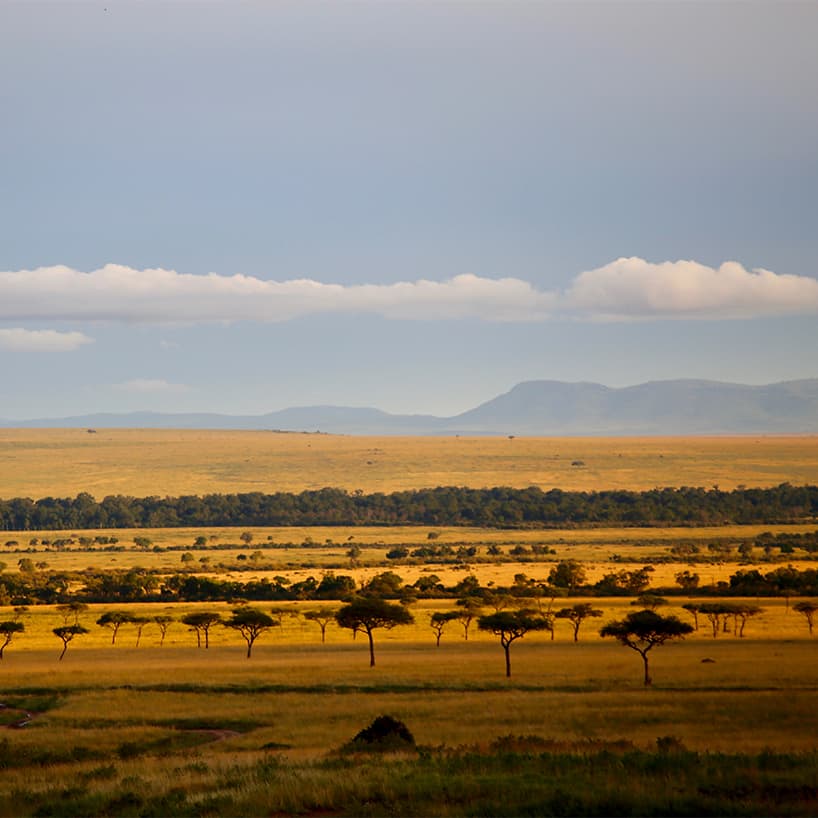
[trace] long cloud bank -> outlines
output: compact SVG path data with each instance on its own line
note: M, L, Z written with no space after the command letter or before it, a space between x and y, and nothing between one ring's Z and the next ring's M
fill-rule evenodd
M195 323L249 321L279 322L314 314L373 314L392 319L416 320L471 319L503 322L544 320L560 317L600 320L619 320L743 318L818 313L818 280L805 276L779 274L765 270L748 270L733 261L714 268L691 261L652 263L639 258L623 258L577 275L565 291L543 291L517 278L490 279L463 274L442 282L422 280L389 284L337 285L302 279L277 282L244 275L196 275L161 269L140 270L113 264L86 273L62 266L0 273L0 321L38 321L156 323Z

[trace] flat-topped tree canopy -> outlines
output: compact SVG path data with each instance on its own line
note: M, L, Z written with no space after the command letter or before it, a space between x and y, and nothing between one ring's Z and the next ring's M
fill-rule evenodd
M512 642L523 637L530 631L552 630L553 626L550 618L537 614L534 610L525 608L514 611L503 610L478 618L478 629L490 632L500 637L500 641L505 653L506 667L506 676L510 677L511 673L510 652L510 646Z
M233 610L231 618L223 622L225 626L239 632L247 643L247 659L251 657L253 644L260 635L271 628L280 625L274 618L260 610L244 606Z
M647 687L652 684L648 666L648 652L654 647L669 641L682 638L693 631L693 627L674 616L662 616L651 610L642 610L628 614L624 619L607 623L600 631L601 636L615 638L622 644L638 652L643 659L644 667L644 683Z
M378 597L370 596L362 596L354 599L349 603L341 608L335 615L336 621L340 627L358 631L363 631L368 635L370 651L370 666L375 666L374 645L372 631L378 628L390 629L398 625L410 624L414 623L414 618L407 608L403 604L392 603Z

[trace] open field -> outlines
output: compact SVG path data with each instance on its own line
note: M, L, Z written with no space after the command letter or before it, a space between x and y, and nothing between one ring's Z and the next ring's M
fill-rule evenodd
M318 641L318 629L286 620L283 631L264 635L248 661L238 638L221 629L209 650L195 649L193 637L177 624L162 649L147 631L138 650L124 627L112 648L109 632L91 624L102 605L82 615L93 632L72 644L63 662L57 662L58 641L48 632L60 615L45 606L26 615L27 632L11 645L2 664L6 725L29 713L32 720L23 729L0 729L0 761L4 765L0 815L221 815L564 814L609 812L612 794L632 812L811 815L818 786L814 736L818 730L816 643L781 600L764 600L768 612L750 624L746 640L695 634L682 643L657 649L652 660L655 688L642 689L637 655L596 635L599 622L626 612L628 600L603 600L606 617L585 628L580 643L572 643L566 628L552 643L545 634L531 634L512 647L513 678L503 678L502 653L495 637L473 633L468 642L452 630L437 649L423 620L432 603L415 606L417 625L376 634L377 668L368 669L365 642L331 627L325 646ZM333 754L381 713L404 720L425 750L376 758ZM594 798L597 807L582 809L578 798ZM672 810L665 797L683 798ZM143 615L163 606L138 606ZM657 738L668 749L656 754Z
M478 815L659 814L814 815L818 809L818 660L804 620L782 598L748 600L765 610L747 623L746 639L727 633L714 640L705 622L682 643L658 647L650 656L654 688L643 689L641 661L634 652L598 635L600 625L633 611L630 598L571 598L554 606L589 601L604 614L584 622L575 645L568 621L557 619L554 641L547 633L532 633L512 646L513 676L507 681L498 637L450 622L437 649L428 616L453 609L453 600L422 600L411 606L415 624L375 633L377 667L369 669L366 639L329 624L324 645L317 624L295 614L336 602L255 603L259 609L283 608L294 613L258 640L249 661L239 634L215 625L207 651L177 619L202 608L230 616L227 602L93 605L79 617L90 633L76 637L60 662L61 641L51 632L64 618L52 605L0 609L0 621L21 616L25 627L5 650L0 699L0 817L31 815ZM337 485L368 491L439 485L531 485L568 489L649 488L658 485L760 485L818 482L818 438L575 439L376 439L260 433L129 431L18 431L0 432L2 497L122 493L136 495L292 490ZM63 571L141 567L167 575L182 569L239 580L283 575L293 582L334 570L362 581L388 569L410 582L435 573L446 586L474 573L484 587L510 585L518 573L543 580L559 559L579 559L592 583L604 573L656 562L652 586L673 585L675 572L690 567L707 583L725 580L738 569L816 566L803 549L787 555L755 547L750 560L739 561L734 547L767 532L812 533L814 525L694 528L623 528L528 531L439 527L172 529L2 533L0 559L12 574L29 558L36 576ZM381 713L406 722L421 748L380 756L337 751ZM386 561L389 548L429 544L476 546L480 557L461 565ZM124 624L113 646L110 631L94 624L101 614L114 608L142 616L173 615L163 647L156 623L146 625L137 648L135 625ZM41 540L112 535L120 539L114 551L105 546L55 548ZM513 545L540 545L555 550L526 562L509 558ZM699 561L669 560L671 547L682 542L700 547ZM692 621L679 596L660 612ZM707 545L730 542L733 552L716 556ZM489 545L501 546L503 554L487 559Z
M673 586L675 574L687 567L700 573L703 584L726 580L739 569L767 572L784 563L802 571L817 564L804 553L764 559L762 549L755 548L754 560L738 560L734 549L730 559L712 557L705 547L711 543L752 541L764 532L799 534L815 532L813 525L730 526L690 528L616 528L549 530L510 530L446 527L371 527L189 528L0 532L0 560L11 574L18 572L18 561L24 557L45 562L49 571L120 570L138 567L168 575L183 570L243 581L283 575L293 582L331 570L352 576L359 584L385 569L397 572L407 584L432 572L446 585L454 585L467 574L474 574L484 586L512 584L515 574L524 573L533 579L544 579L559 560L576 559L584 563L589 582L595 582L606 572L622 569L632 570L656 561L650 583L655 586ZM428 533L435 532L435 545L478 546L478 558L461 564L426 564L421 560L395 561L386 559L386 553L397 544L413 548L428 544ZM42 543L70 535L72 539L117 536L116 550L100 545L85 548L75 545L60 551ZM680 542L693 543L702 548L700 558L687 561L671 557L670 549ZM507 557L511 547L541 545L554 552L520 560ZM487 557L487 546L498 545L505 556ZM152 542L148 548L136 548L134 537L146 537ZM353 563L346 553L354 543L361 550ZM249 545L240 544L240 534L250 532L254 538ZM199 536L207 537L207 547L193 546ZM186 552L194 558L189 565L181 560Z
M104 650L111 642L111 631L94 624L103 612L115 609L150 617L160 614L171 614L176 620L168 630L163 649L155 656L151 649L159 645L159 629L151 623L143 632L140 651L160 664L173 655L171 649L191 649L197 640L178 620L185 614L206 609L228 618L233 606L224 602L202 603L141 603L92 604L79 620L91 631L71 644L67 656L81 656L85 651ZM263 653L277 655L281 649L310 650L321 640L318 625L298 615L321 606L340 607L341 602L285 601L273 603L257 602L252 605L263 610L273 607L291 612L293 616L285 616L281 625L266 634L257 644L255 658ZM783 598L746 600L763 607L763 613L747 622L745 641L754 640L772 644L784 641L809 644L818 651L818 640L810 640L804 618L791 610ZM63 616L52 605L32 606L23 617L25 632L14 638L3 665L18 679L17 662L37 652L57 656L63 645L50 631L63 623ZM428 622L431 612L454 610L453 600L427 600L416 601L411 607L415 624L379 632L376 641L385 645L423 651L434 646L434 636ZM604 642L598 635L600 624L611 619L620 619L634 609L629 598L595 598L571 597L570 600L554 599L553 608L587 601L604 613L600 618L585 620L580 632L583 643ZM572 628L568 622L557 619L553 641L548 633L531 633L522 644L539 643L543 645L571 641ZM243 642L237 633L218 626L211 634L211 648L237 649ZM737 641L730 637L714 640L706 623L700 622L700 630L688 637L685 644L698 643L708 649L710 645ZM327 645L353 647L350 633L331 623L326 632ZM692 623L690 615L680 607L691 599L678 596L662 609L662 614L672 614ZM443 642L453 648L463 639L462 626L453 622L445 628ZM134 626L127 625L120 630L116 650L131 648L137 635ZM495 642L494 636L479 632L473 624L466 647ZM477 667L457 671L477 678L482 672ZM10 619L13 615L11 608L0 608L0 619ZM432 650L428 657L430 662L443 655ZM364 651L366 641L362 638L357 653ZM799 674L799 669L790 667L785 672ZM421 677L413 672L408 678L416 681ZM112 661L116 654L109 654L107 660Z
M194 527L113 529L0 531L0 549L6 542L6 547L26 549L32 540L106 536L116 536L122 545L132 550L134 537L143 536L151 539L151 545L163 548L192 546L198 536L205 536L212 547L233 543L243 550L291 546L300 553L317 546L347 550L353 543L363 547L428 544L432 532L435 544L517 545L541 544L557 548L563 546L572 548L631 545L662 548L681 541L704 543L727 539L753 539L764 533L810 534L816 530L816 523L799 524L739 525L680 527L621 527L554 529L508 529L459 526L414 526ZM241 534L246 531L254 536L249 545L239 545Z
M475 575L482 586L509 586L517 574L522 573L535 580L545 580L558 560L575 558L575 553L567 549L547 559L529 562L501 560L463 565L442 564L432 565L383 562L384 549L368 549L363 551L361 563L351 566L341 551L305 548L305 552L268 551L258 565L237 562L235 557L248 551L197 552L191 569L181 563L179 552L130 552L114 554L100 551L55 553L46 555L48 569L53 571L124 570L136 567L166 575L182 572L244 582L283 575L293 583L312 576L318 579L328 571L353 577L358 586L380 572L394 571L409 585L420 577L434 573L444 585L453 586L467 575ZM739 570L758 570L764 574L786 564L800 571L816 568L816 561L790 559L785 562L743 563L721 561L701 564L675 563L656 564L650 583L657 587L674 587L676 573L687 568L700 574L703 584L725 581ZM617 570L637 570L645 565L650 555L657 552L637 547L616 549L621 556L614 564L609 558L610 549L601 546L595 551L583 552L581 558L589 583L597 582L605 573ZM15 564L20 554L0 552L0 561L6 562L12 571L17 571ZM197 561L203 558L208 561L204 564Z
M818 484L818 437L558 438L437 438L363 437L235 431L125 430L99 429L94 435L82 430L11 430L0 430L0 497L73 496L84 490L99 498L115 493L136 496L245 492L299 491L330 486L373 492L451 485L477 487L496 486L558 488L568 490L628 489L643 490L661 486L719 486L726 490L740 485L765 487L785 483Z
M611 802L627 814L812 815L818 793L816 640L784 599L748 600L765 610L748 622L744 640L730 633L713 638L706 622L683 642L655 649L651 661L654 689L643 689L637 654L599 636L599 625L633 611L630 598L571 598L570 603L589 601L604 613L583 623L575 644L568 621L556 620L555 637L535 632L512 645L512 679L504 678L503 653L496 637L471 627L467 642L459 622L448 625L436 649L429 614L453 609L453 600L422 600L412 605L415 624L375 633L377 667L369 669L366 639L329 624L324 644L317 625L296 614L335 602L256 603L260 609L281 608L294 614L259 639L249 661L239 634L215 625L208 650L196 648L196 637L177 621L183 614L206 609L228 617L232 607L224 602L91 605L79 618L90 632L75 639L60 662L61 641L51 632L65 617L52 605L33 606L21 616L26 629L8 645L0 669L4 680L0 714L0 816L45 815L490 815L609 814ZM614 552L634 557L667 549L688 528L645 541L640 530L546 532L563 555L580 554L590 574L629 564L609 561ZM422 749L376 757L336 752L362 728L384 713L406 722ZM57 570L87 564L179 566L180 551L141 551L123 536L124 551L35 552ZM347 544L263 549L263 558L292 561L282 572L294 580L320 572L322 554L345 560ZM136 648L136 626L125 623L112 646L111 631L94 624L103 612L115 609L142 616L169 615L175 617L160 648L158 626L148 623ZM509 584L517 573L546 577L550 563L498 562L468 566L484 583ZM451 583L464 576L465 566L392 565L408 581L431 571ZM344 569L360 580L378 572L387 546L371 544L361 550L374 564ZM164 547L192 543L194 531L148 531ZM214 563L200 568L219 573L218 562L253 550L253 544L225 551L202 550ZM661 611L691 621L679 596ZM681 563L657 564L655 585L670 577ZM697 567L708 572L733 572L736 561ZM14 618L15 610L0 608L0 621ZM226 543L238 539L236 530L221 533ZM231 573L240 580L268 572Z

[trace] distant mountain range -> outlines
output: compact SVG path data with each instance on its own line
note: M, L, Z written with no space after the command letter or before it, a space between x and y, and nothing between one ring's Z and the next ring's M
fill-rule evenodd
M0 422L5 428L175 428L198 429L259 429L285 431L317 431L340 434L401 435L651 435L779 433L818 433L818 378L755 386L699 380L657 381L624 388L611 388L599 384L550 381L531 381L518 384L509 391L457 416L395 415L371 408L320 406L291 408L262 415L242 416L201 413L168 414L145 412L114 414L92 414L73 417Z

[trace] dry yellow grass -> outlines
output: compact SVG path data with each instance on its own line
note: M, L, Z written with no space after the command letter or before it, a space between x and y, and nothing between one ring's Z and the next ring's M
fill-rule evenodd
M229 615L229 604L92 605L79 619L91 631L71 644L63 662L57 660L62 644L51 632L63 619L53 606L33 606L2 661L3 700L25 709L27 698L48 700L26 729L6 732L8 758L32 758L45 751L62 760L46 768L33 763L4 771L0 815L53 814L52 803L67 815L88 790L108 791L113 804L123 791L156 794L184 792L196 814L217 814L233 802L257 805L237 814L291 814L351 803L339 794L360 779L360 770L320 771L325 756L382 712L404 719L423 745L486 745L499 735L532 734L566 740L628 740L650 748L659 736L677 736L694 750L813 750L818 727L816 646L803 620L781 600L751 600L766 610L747 624L747 639L721 635L715 641L704 627L683 642L657 649L651 662L656 688L642 689L639 656L598 634L600 624L631 612L630 599L588 599L604 616L584 622L576 645L567 621L557 620L556 639L539 632L513 644L513 678L507 682L497 637L472 629L467 643L458 623L451 623L437 649L428 616L453 607L451 600L424 600L413 606L415 625L376 633L377 668L369 669L366 640L330 625L323 645L318 626L294 615L260 638L249 661L239 634L217 626L208 651L195 648L195 637L176 621L161 648L156 624L147 625L138 649L134 625L124 625L113 647L110 632L94 624L103 611L122 608L143 616L183 614L203 607ZM368 491L447 484L646 489L658 485L759 485L818 482L818 438L550 440L352 438L261 433L101 431L0 432L0 497L123 493L136 495L289 490L335 485ZM379 563L390 544L425 543L429 528L252 529L254 544L239 545L240 529L170 529L114 532L129 551L25 552L31 537L52 538L83 532L8 532L3 539L19 541L0 555L12 571L22 555L55 569L145 567L170 572L180 567L180 552L161 549L189 545L202 534L235 548L193 552L209 558L216 574L260 544L294 542L297 548L264 549L256 571L229 574L238 579L281 573L295 581L340 563L360 580L385 569ZM649 556L666 554L673 540L752 539L763 531L809 531L815 526L734 526L708 529L611 529L519 532L439 528L436 544L538 544L556 548L553 560L576 556L585 563L591 582L606 571L640 566ZM517 573L546 578L550 563L499 562L468 566L392 565L408 582L434 571L447 585L474 571L483 584L509 585ZM694 566L704 582L725 578L740 566L729 562ZM684 564L657 565L653 584L668 584ZM161 550L140 551L131 545L134 534L149 536ZM328 603L289 602L274 605L299 613ZM350 568L346 552L351 542L361 545L360 567ZM375 793L393 789L388 766L377 762L385 777ZM117 814L98 803L73 814ZM676 597L663 612L690 618ZM252 772L257 761L275 771L262 781ZM0 610L0 621L16 615L8 606ZM370 803L370 792L362 790L357 803ZM206 800L217 791L222 802Z
M816 562L796 555L763 561L761 549L756 549L756 563L731 560L692 562L677 559L667 563L672 545L680 540L699 542L705 558L707 543L724 538L751 541L764 531L798 533L815 532L815 525L786 526L733 526L700 528L614 529L525 531L466 528L436 528L436 543L477 545L483 559L489 544L499 544L506 555L514 545L544 544L556 552L529 562L498 557L489 562L475 561L469 564L428 564L385 560L386 552L395 544L424 545L429 528L421 527L369 528L250 528L255 540L249 545L238 544L243 529L145 529L57 532L5 532L0 541L0 562L6 563L6 571L16 573L22 556L44 563L52 571L125 570L136 567L167 574L188 570L243 582L282 575L294 583L310 576L319 577L328 570L353 576L359 584L385 569L397 572L407 584L434 573L444 585L453 586L468 574L475 574L482 585L510 586L516 574L526 574L529 578L545 580L554 564L563 559L580 559L587 572L587 582L595 582L610 571L638 569L647 563L657 561L650 581L653 586L674 586L676 573L687 568L700 575L702 584L728 580L736 571L757 569L764 574L785 563L799 570L814 568ZM110 551L101 546L58 552L40 544L31 552L29 541L67 536L116 535L123 551ZM211 549L191 551L193 562L182 562L184 551L163 549L191 547L197 536L206 535ZM134 536L147 536L158 549L139 550L133 545ZM353 541L361 551L353 565L346 553ZM259 560L236 559L258 550ZM270 537L279 547L268 548ZM281 547L282 543L295 543L293 547ZM308 538L315 545L303 545Z
M555 643L526 638L512 648L514 673L506 691L500 646L490 640L409 646L379 642L377 648L380 666L368 669L365 648L348 644L299 650L276 644L260 645L252 660L244 660L240 648L167 652L104 650L69 653L61 665L49 654L16 657L15 686L52 686L83 691L46 718L55 736L88 723L100 730L124 722L139 725L162 719L200 718L216 723L234 718L272 722L264 733L230 739L232 749L259 747L264 740L277 740L305 752L321 752L340 745L380 712L391 712L408 722L422 743L436 745L486 741L499 735L535 733L563 738L629 738L645 745L659 735L676 734L697 747L724 750L813 746L818 713L808 705L818 680L815 671L792 669L809 658L811 646L803 642L777 646L775 657L763 642L745 641L687 642L657 650L652 659L657 688L682 688L682 694L641 691L639 658L629 650L608 642ZM759 701L759 693L778 720L735 721L736 711ZM189 685L192 692L139 690L139 686ZM253 686L280 685L291 690L252 693ZM362 688L358 691L314 691L316 685ZM235 687L234 696L206 689L217 684ZM469 692L468 687L496 685L501 689ZM374 685L397 688L377 693L365 689ZM547 688L541 692L516 689L523 685ZM739 686L760 692L751 694L731 691ZM776 689L789 684L794 689L787 695ZM702 664L701 658L714 658L713 664Z
M814 703L818 680L815 646L802 621L779 600L763 600L766 612L747 626L748 638L710 637L703 630L651 654L655 688L642 688L640 659L631 651L598 636L599 624L630 611L629 600L595 600L605 617L584 623L580 643L572 642L568 625L560 620L555 642L544 633L530 634L512 647L513 678L505 679L502 653L496 637L473 630L467 643L455 624L436 649L427 616L441 605L428 601L415 606L416 625L376 632L377 667L369 668L366 641L331 626L326 645L319 642L317 626L288 618L283 629L263 635L249 661L236 634L217 628L210 650L196 649L194 638L177 623L163 648L147 630L140 648L134 648L134 626L124 626L116 646L110 646L110 633L91 624L106 606L95 606L81 617L91 629L58 662L59 643L49 631L60 619L54 608L40 607L25 616L27 629L9 648L2 666L7 724L30 708L35 715L25 729L6 731L1 747L5 753L0 815L53 814L33 807L44 802L59 808L59 814L124 814L138 798L176 797L145 814L176 814L180 793L202 814L256 815L323 814L393 792L407 774L397 757L339 760L330 755L380 714L389 714L407 723L418 742L445 758L458 748L487 749L500 736L539 736L594 748L587 740L628 742L653 750L659 738L709 752L814 751L818 717ZM453 791L472 808L483 797L511 797L511 788L528 788L531 781L502 760L499 783L485 787L491 756L481 756L479 774L431 782L447 803ZM630 787L678 786L675 775L648 778ZM376 784L360 784L366 764L382 772ZM165 613L165 606L124 606L138 614ZM226 611L224 604L172 606L176 616L201 606ZM538 748L530 739L524 739L519 764ZM545 758L533 770L538 777L555 774ZM737 776L736 759L725 762L724 777ZM394 797L402 807L413 802L412 790ZM790 768L776 765L774 774L791 777ZM801 775L810 786L815 773L807 767ZM45 753L53 760L46 766L35 761ZM303 611L305 603L286 606ZM93 792L101 801L85 801ZM450 814L436 808L427 814ZM609 774L622 777L618 766Z
M782 600L762 600L766 613L749 623L745 640L723 635L714 641L705 629L653 653L652 666L658 690L642 691L638 656L598 635L599 624L630 611L629 600L595 600L605 616L584 623L579 644L572 643L569 625L559 620L555 642L543 633L530 635L513 645L513 679L504 680L502 653L495 637L473 630L467 643L455 623L436 649L427 616L441 605L430 602L415 606L416 625L376 633L377 668L369 669L365 639L353 642L349 633L330 626L326 645L320 644L316 625L292 620L259 640L249 661L236 633L215 629L210 650L196 650L194 638L177 623L163 648L156 647L155 634L146 631L141 648L133 648L134 626L124 626L114 648L108 631L91 624L106 606L94 606L82 618L93 632L76 640L61 663L57 661L60 644L49 632L60 616L51 608L39 608L27 616L27 632L9 647L3 666L7 689L55 688L69 694L61 707L36 720L33 730L14 737L18 743L59 742L62 736L93 733L102 746L113 745L173 719L199 719L214 723L247 720L265 725L258 731L228 739L224 751L256 749L268 740L292 744L293 754L319 754L343 742L381 711L406 719L422 743L454 745L486 741L498 735L531 733L562 738L628 738L647 745L659 735L678 735L693 747L724 750L813 747L818 713L811 704L818 686L815 640L809 638L802 618L786 610ZM166 610L164 606L124 606L143 615ZM174 607L177 615L201 606ZM752 718L753 709L762 707L763 718ZM227 612L227 605L213 604L206 607ZM157 688L169 685L186 687L172 691ZM673 605L669 612L688 615ZM295 602L293 610L309 607Z
M79 617L79 622L90 630L90 634L78 636L67 653L94 656L94 650L104 650L111 645L112 631L94 624L105 611L118 610L149 618L159 615L171 615L176 621L169 627L163 649L158 648L160 634L156 625L148 624L143 631L140 648L135 650L136 628L128 623L119 630L116 648L124 657L121 670L125 674L139 655L157 668L187 660L189 650L196 656L195 638L178 620L187 613L203 610L214 611L228 619L234 606L225 602L201 603L132 603L92 604ZM281 624L260 638L257 644L257 654L275 652L283 648L310 651L320 646L320 629L316 623L305 620L300 614L321 607L339 608L343 603L318 601L287 601L283 602L252 602L252 607L268 611L273 608L288 611ZM788 603L782 598L748 599L730 598L734 601L749 602L762 608L764 612L748 621L745 634L750 641L802 640L815 646L818 639L810 639L804 618L792 610L793 600ZM47 657L60 651L63 645L52 633L53 628L65 623L65 615L50 605L33 606L21 618L26 630L15 637L5 657L43 653ZM415 624L376 632L377 643L408 650L424 650L435 642L428 620L433 611L456 610L453 600L424 599L411 605ZM637 609L632 604L633 598L571 597L552 601L554 609L586 601L603 612L603 618L587 619L581 628L582 642L602 641L597 633L602 622L620 618ZM229 656L243 644L238 633L218 626L211 633L211 649L224 648ZM573 629L567 621L556 620L555 641L546 633L533 633L526 638L526 643L571 642ZM681 606L691 600L686 597L674 597L659 611L664 615L675 615L692 622L690 615ZM331 623L326 632L327 645L350 646L351 634ZM462 626L455 622L446 626L442 644L458 645L463 635ZM688 641L714 644L707 622L700 622L700 630L689 637ZM495 636L479 633L473 624L469 637L469 643L496 642ZM10 607L0 607L0 620L12 619L15 615ZM417 683L425 672L408 672L404 681ZM458 667L457 674L477 674L478 670ZM365 640L362 636L357 646L365 653ZM310 672L306 671L302 684L307 684ZM549 599L538 602L545 608L549 605ZM113 661L115 654L107 654L107 661ZM255 664L241 667L251 671ZM733 636L714 641L731 641ZM15 672L15 679L19 680L19 666Z
M74 529L67 531L40 530L0 532L0 550L27 549L32 540L105 536L118 538L120 544L132 550L135 537L148 537L152 546L167 547L192 546L199 535L207 537L209 546L235 545L237 550L250 551L270 545L282 547L283 552L311 559L320 553L343 554L354 544L366 549L403 544L430 544L428 534L434 532L434 545L518 545L542 544L559 549L563 547L591 556L598 547L648 546L657 550L681 540L703 544L722 539L754 539L764 532L801 534L816 531L816 524L738 525L687 527L621 527L562 529L504 529L450 526L416 526L202 527L120 529ZM239 537L244 531L254 535L249 545L244 545ZM98 545L89 551L101 550Z
M100 498L111 493L144 496L259 491L298 491L333 486L370 492L450 485L560 488L566 490L647 489L659 486L771 486L787 481L797 484L818 483L818 436L792 437L539 438L366 437L233 431L130 430L101 429L94 435L82 430L11 430L0 430L0 497L72 496L84 490Z

